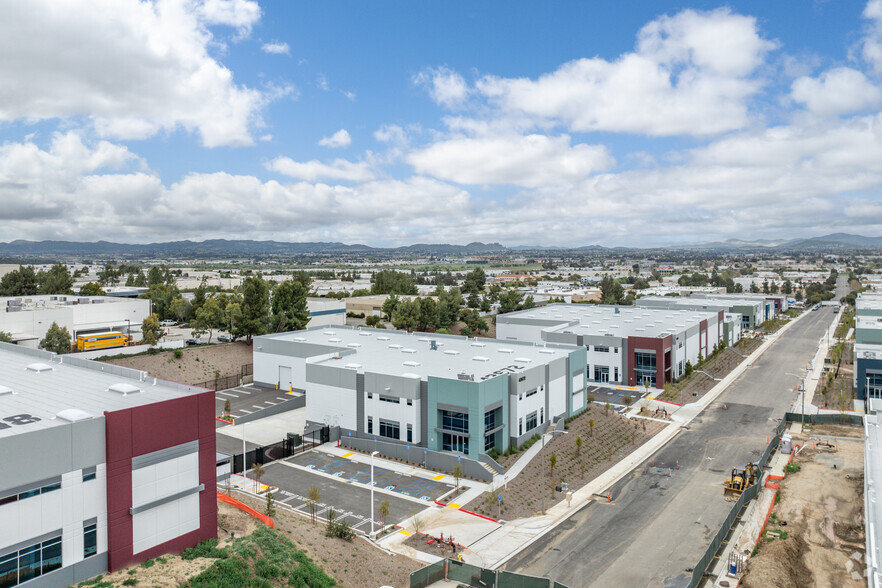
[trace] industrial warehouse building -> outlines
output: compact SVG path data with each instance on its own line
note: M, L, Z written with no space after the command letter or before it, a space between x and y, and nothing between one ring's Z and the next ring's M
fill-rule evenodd
M710 312L646 308L630 306L587 305L579 304L552 304L544 307L520 311L497 316L496 335L499 340L537 343L559 343L580 346L587 350L588 378L596 382L663 387L664 383L681 377L685 372L687 361L695 365L699 355L706 358L724 338L725 313L721 311Z
M258 384L306 391L306 426L320 424L340 427L341 436L395 441L439 451L453 452L477 459L479 454L520 445L552 419L574 415L586 407L586 349L567 345L506 342L449 335L411 333L375 329L340 327L331 329L317 328L254 338L254 381Z
M14 343L36 349L53 322L68 330L74 340L78 334L114 331L129 334L140 333L142 321L151 314L151 301L147 299L134 299L106 296L40 295L20 297L0 297L0 330L11 334Z
M740 315L742 330L753 330L775 316L775 301L752 297L745 297L740 294L733 295L723 294L710 295L700 294L694 294L687 297L663 296L645 296L635 300L635 305L647 308L677 308L687 310L700 310L706 308L710 310L722 310L728 313Z
M145 372L0 343L0 569L0 586L64 586L172 551L178 551L217 534L214 392L148 378Z
M882 398L882 293L876 292L863 292L858 294L855 304L854 386L857 399L864 400L871 398Z
M635 306L650 308L714 312L724 312L724 331L723 336L727 346L733 346L741 340L745 323L743 314L733 311L733 306L727 302L689 297L658 296L645 296L635 300Z

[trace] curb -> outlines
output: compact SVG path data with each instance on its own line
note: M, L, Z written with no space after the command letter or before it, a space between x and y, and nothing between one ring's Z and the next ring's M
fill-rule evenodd
M461 507L455 510L487 520L499 524L500 521L487 516L476 513L465 509ZM435 504L442 507L448 507L448 504L442 503L435 499Z

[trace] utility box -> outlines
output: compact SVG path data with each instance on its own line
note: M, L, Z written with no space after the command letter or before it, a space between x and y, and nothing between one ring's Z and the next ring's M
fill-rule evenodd
M781 439L781 449L782 453L787 454L792 453L793 447L792 440L792 436L789 434L784 434Z

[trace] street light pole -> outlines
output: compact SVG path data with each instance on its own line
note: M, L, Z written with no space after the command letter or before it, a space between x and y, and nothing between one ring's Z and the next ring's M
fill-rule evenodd
M371 453L371 486L370 490L371 502L371 538L375 540L374 503L374 456L378 455L379 451L375 451Z

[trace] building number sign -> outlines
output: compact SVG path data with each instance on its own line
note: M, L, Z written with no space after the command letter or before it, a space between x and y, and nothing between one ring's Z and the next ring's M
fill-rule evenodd
M16 414L18 415L13 415L0 419L0 430L8 429L15 425L26 425L40 421L40 418L29 414Z

